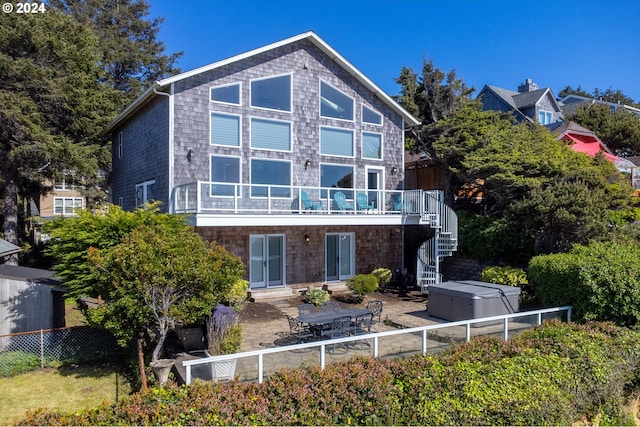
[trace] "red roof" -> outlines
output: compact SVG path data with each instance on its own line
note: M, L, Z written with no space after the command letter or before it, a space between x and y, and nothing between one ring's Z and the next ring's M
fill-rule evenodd
M616 156L605 151L599 139L595 136L581 135L570 133L566 133L563 138L571 140L571 148L575 151L584 153L594 158L600 151L608 161L614 162L620 159Z

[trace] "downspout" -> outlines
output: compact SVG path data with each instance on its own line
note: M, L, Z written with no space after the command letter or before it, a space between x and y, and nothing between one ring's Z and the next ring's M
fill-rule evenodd
M160 95L168 97L169 106L168 135L168 194L168 209L169 213L172 213L174 208L174 203L172 199L173 195L174 179L174 146L173 142L174 128L174 109L173 98L174 84L171 82L170 89L170 93L162 92L157 90L157 82L152 89L156 95Z

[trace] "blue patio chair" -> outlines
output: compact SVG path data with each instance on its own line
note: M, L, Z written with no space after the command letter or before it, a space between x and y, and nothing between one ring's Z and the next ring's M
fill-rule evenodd
M346 197L343 192L336 192L333 196L339 211L350 211L354 209L352 204L348 203L347 204Z
M401 196L397 195L393 195L390 200L392 206L392 210L395 211L402 211L403 209L403 205Z
M311 200L308 195L306 191L301 191L301 199L303 206L305 210L323 210L323 205L321 201L319 200Z
M358 193L356 196L356 202L357 210L360 211L364 211L372 210L375 208L374 203L375 202L370 202L369 203L367 194L363 193Z

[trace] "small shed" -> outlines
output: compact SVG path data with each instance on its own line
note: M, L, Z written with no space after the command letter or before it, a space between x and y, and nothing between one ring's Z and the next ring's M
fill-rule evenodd
M20 266L0 264L0 335L61 327L65 326L64 289L53 271Z

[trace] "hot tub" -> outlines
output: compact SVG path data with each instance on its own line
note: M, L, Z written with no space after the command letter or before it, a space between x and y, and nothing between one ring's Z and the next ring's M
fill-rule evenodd
M494 316L518 312L519 304L520 288L516 287L476 281L449 281L429 286L428 307L428 315L450 321L465 320ZM498 322L485 322L471 325L474 326L485 326L491 323L494 324Z

